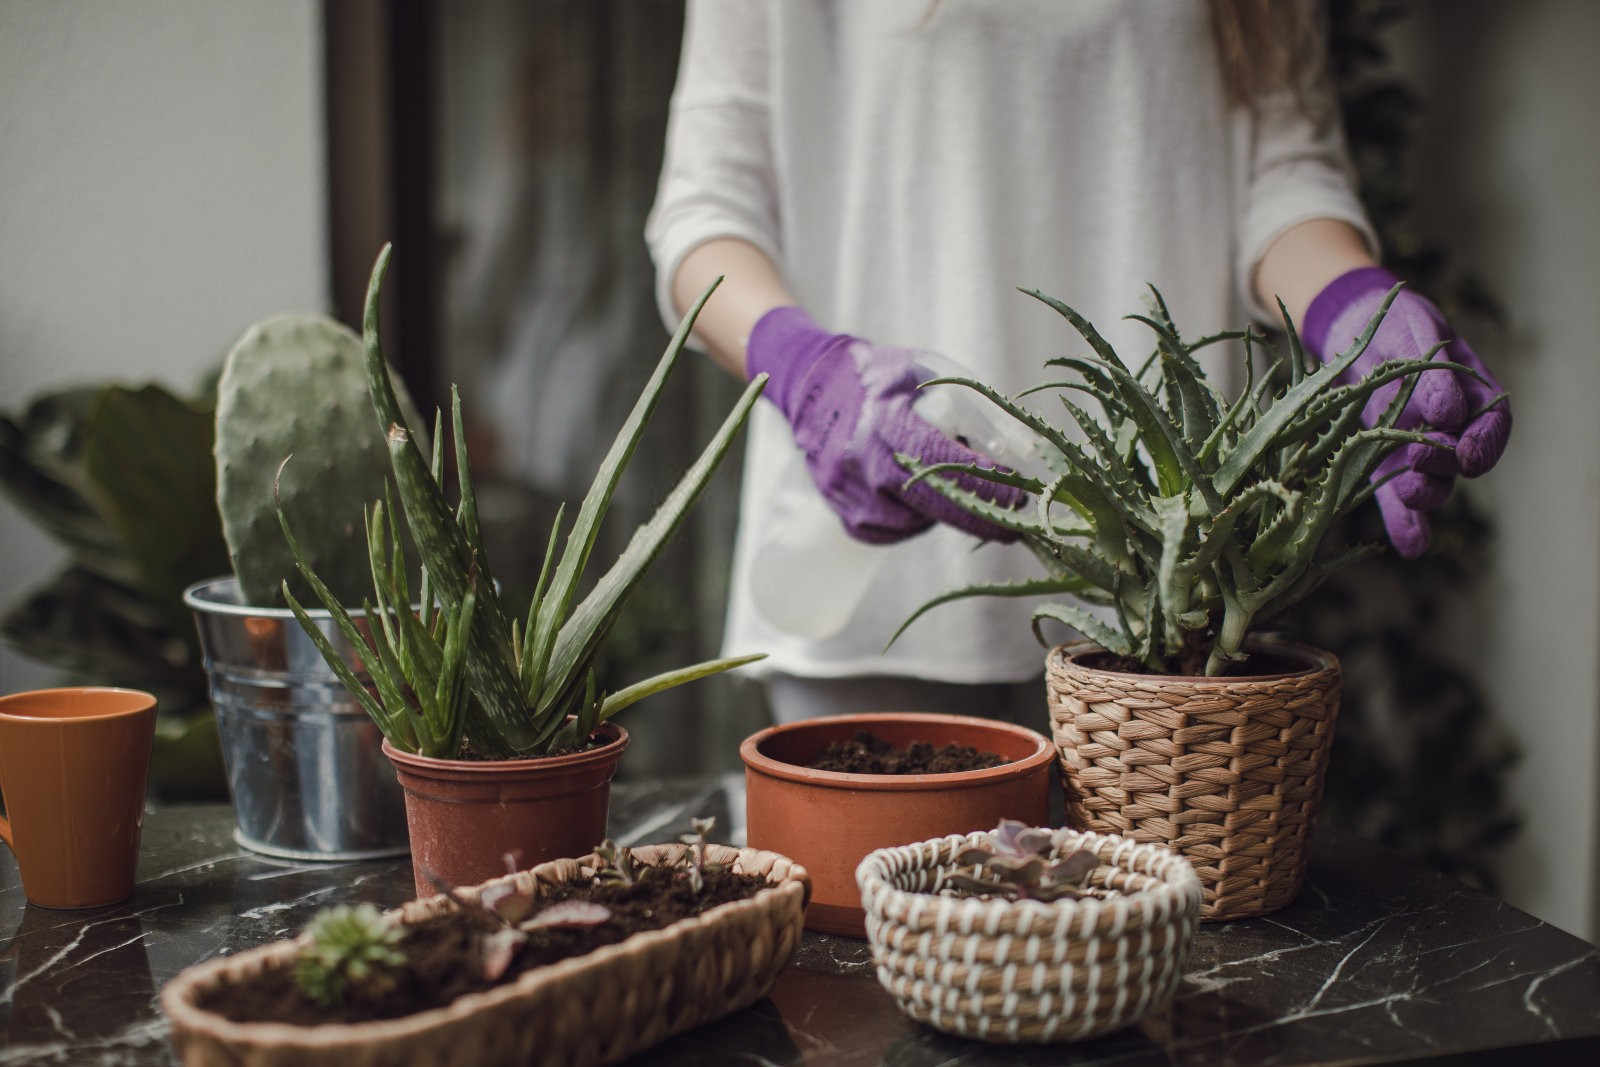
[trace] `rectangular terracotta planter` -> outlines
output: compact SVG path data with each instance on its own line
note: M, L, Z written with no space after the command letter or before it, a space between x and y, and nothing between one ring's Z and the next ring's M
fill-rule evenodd
M352 1024L332 1023L311 1027L279 1023L237 1023L197 1007L201 993L221 983L243 981L267 968L289 965L305 943L304 936L188 968L163 989L160 1006L171 1022L173 1044L184 1067L219 1067L247 1063L254 1067L346 1067L377 1063L434 1067L541 1064L582 1065L616 1062L663 1040L751 1004L767 993L799 943L810 882L803 868L777 853L710 845L707 858L741 873L763 875L770 885L749 898L719 905L700 915L525 973L507 984L461 997L445 1006L396 1019ZM460 891L473 899L488 885L509 882L524 891L591 878L599 861L593 856L557 860ZM454 907L443 895L391 910L402 922L416 922ZM632 850L640 863L684 863L690 850L683 845L655 845Z

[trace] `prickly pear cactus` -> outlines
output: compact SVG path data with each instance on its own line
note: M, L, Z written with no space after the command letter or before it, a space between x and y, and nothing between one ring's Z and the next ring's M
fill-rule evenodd
M228 355L218 387L215 450L219 507L230 558L245 602L260 606L281 604L280 581L289 578L298 596L306 596L274 510L273 484L281 462L292 454L281 475L280 492L284 509L311 564L342 602L357 604L370 597L371 576L363 516L366 504L383 497L390 459L369 398L362 340L345 326L320 315L287 314L251 325ZM390 374L412 427L423 426L397 377Z

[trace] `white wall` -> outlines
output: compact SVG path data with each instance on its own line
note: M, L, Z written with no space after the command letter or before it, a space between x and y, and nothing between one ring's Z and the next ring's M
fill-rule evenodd
M254 318L285 309L321 310L328 305L320 7L316 0L0 0L0 407L14 411L39 389L89 379L155 380L186 390ZM0 604L52 572L59 554L8 505L0 501ZM0 691L38 684L43 674L0 652Z
M1509 450L1498 468L1474 487L1491 510L1498 530L1494 572L1486 581L1479 614L1463 628L1478 644L1481 675L1494 707L1523 752L1510 786L1525 828L1500 865L1505 893L1519 907L1590 939L1600 936L1600 675L1600 450L1600 296L1600 148L1600 70L1592 61L1600 36L1600 5L1583 0L1524 0L1516 4L1476 0L1430 4L1405 34L1407 65L1418 71L1427 109L1418 154L1431 232L1480 273L1511 314L1510 336L1479 346L1512 394L1516 422Z

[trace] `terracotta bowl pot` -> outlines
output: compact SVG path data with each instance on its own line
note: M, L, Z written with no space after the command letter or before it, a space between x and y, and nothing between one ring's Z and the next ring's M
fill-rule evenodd
M1321 797L1339 705L1341 674L1336 656L1308 646L1258 639L1246 647L1264 656L1268 673L1214 678L1133 674L1101 669L1094 660L1104 652L1090 643L1057 647L1047 657L1046 681L1054 737L1063 766L1070 826L1126 836L1137 842L1162 844L1184 856L1193 866L1204 888L1203 920L1247 918L1273 911L1293 901L1305 878L1310 834Z
M1049 740L1031 729L999 721L955 715L886 712L826 717L772 727L749 736L739 752L745 765L748 846L778 852L805 866L812 879L813 893L805 921L809 929L864 938L867 932L854 870L865 856L876 849L995 827L1003 817L1043 826L1047 822L1053 748ZM917 740L940 746L954 742L1001 755L1011 762L982 770L922 775L880 775L822 771L805 767L831 743L849 738L862 729L899 748Z
M452 885L471 885L506 872L505 855L511 854L518 870L561 857L586 854L606 836L610 784L629 738L625 729L609 722L597 730L597 746L567 755L518 760L484 761L438 759L397 751L385 739L381 749L394 765L404 796L416 887L419 897L431 897L437 891L423 872L427 870Z

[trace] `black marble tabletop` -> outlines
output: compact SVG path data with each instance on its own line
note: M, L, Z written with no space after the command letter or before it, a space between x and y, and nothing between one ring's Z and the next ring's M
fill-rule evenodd
M1201 927L1184 984L1170 1011L1116 1034L1080 1044L1026 1049L984 1045L938 1034L903 1017L876 982L865 942L811 934L769 998L742 1012L658 1046L638 1062L885 1065L1082 1064L1262 1064L1406 1062L1600 1063L1600 950L1494 898L1388 857L1360 842L1325 833L1318 840L1307 887L1296 904L1268 918ZM138 890L123 906L80 912L51 911L26 905L10 852L0 854L0 1064L130 1065L171 1063L165 1025L154 1004L160 986L189 964L291 935L320 907L336 901L396 905L412 894L409 860L311 866L270 860L234 846L230 808L212 805L155 809L146 819ZM742 779L731 777L616 786L613 793L612 834L626 844L672 839L693 815L713 814L736 841L742 834Z

